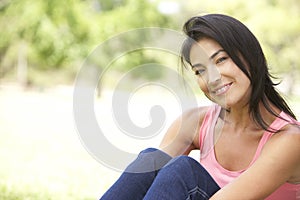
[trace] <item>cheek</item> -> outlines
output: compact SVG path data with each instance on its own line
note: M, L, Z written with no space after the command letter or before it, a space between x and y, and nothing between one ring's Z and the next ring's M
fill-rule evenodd
M206 83L202 78L198 78L197 81L200 88L206 97L210 100L214 102L215 102L211 96L210 97L209 90Z
M238 80L239 83L244 87L249 88L251 85L249 78L240 70L236 70L235 74L237 74Z
M201 78L199 78L201 77L197 78L197 81L200 88L205 94L208 94L209 92L206 82Z

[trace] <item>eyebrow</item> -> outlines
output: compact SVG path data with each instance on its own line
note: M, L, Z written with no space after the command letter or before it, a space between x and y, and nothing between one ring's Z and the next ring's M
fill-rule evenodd
M226 51L223 49L221 49L212 54L209 58L209 60L211 60L219 54L219 53L224 52ZM195 63L197 64L191 65L192 67L192 69L196 67L199 67L204 66L204 65L200 63Z

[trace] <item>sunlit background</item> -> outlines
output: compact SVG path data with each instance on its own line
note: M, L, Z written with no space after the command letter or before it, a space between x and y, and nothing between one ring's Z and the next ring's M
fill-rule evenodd
M0 5L0 169L0 199L14 200L19 199L98 199L102 194L116 179L120 173L101 164L89 154L81 143L74 123L72 102L73 86L77 74L89 54L99 45L117 34L137 28L158 27L180 31L183 24L190 16L206 13L224 13L240 19L252 30L262 44L272 73L282 81L278 88L290 103L296 115L300 117L299 77L300 69L300 2L296 0L254 0L250 1L238 0L111 0L1 0ZM178 70L178 59L171 53L146 49L128 53L111 64L109 75L99 81L95 99L95 110L97 117L107 119L103 125L103 129L113 132L118 130L111 116L111 95L118 79L134 67L147 63L159 63ZM180 113L172 94L151 86L133 97L130 109L132 120L141 126L148 123L149 109L143 110L147 106L160 103L166 108L167 116L166 127ZM128 151L136 152L147 146L157 147L162 136L161 134L151 140L133 140L122 137L114 141ZM133 74L127 86L128 90L139 81L152 81L167 78L167 74L163 74L158 70L151 70L141 73ZM104 71L107 66L103 64L112 59L112 52L108 51L96 62L97 70ZM115 47L124 48L131 43L141 44L148 41L146 36L138 36ZM198 90L194 88L200 103L208 103Z

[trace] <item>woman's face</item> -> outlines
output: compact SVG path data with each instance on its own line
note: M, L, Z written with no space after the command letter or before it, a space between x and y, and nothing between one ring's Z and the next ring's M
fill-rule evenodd
M203 38L192 46L190 53L190 60L193 70L197 76L197 80L199 85L201 89L209 99L222 106L226 108L231 108L237 106L244 106L248 103L250 96L251 92L250 81L246 75L242 72L218 43L212 39L208 38Z

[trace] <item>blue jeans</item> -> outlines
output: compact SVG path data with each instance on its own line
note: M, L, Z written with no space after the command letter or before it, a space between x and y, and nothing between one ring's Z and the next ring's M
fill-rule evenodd
M168 200L190 200L194 199L201 200L207 200L216 192L220 189L220 188L206 170L195 160L187 156L180 156L172 159L169 155L159 150L153 148L149 148L141 152L135 161L130 164L115 183L111 187L99 200Z

